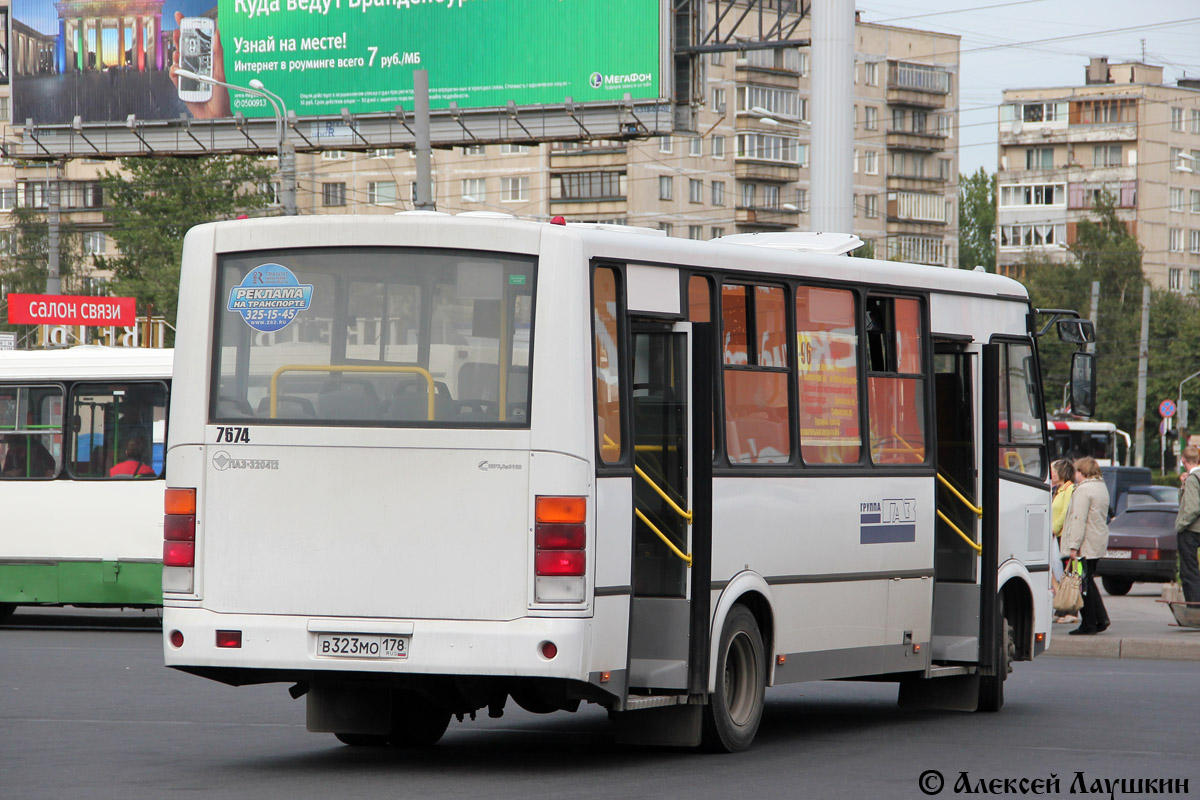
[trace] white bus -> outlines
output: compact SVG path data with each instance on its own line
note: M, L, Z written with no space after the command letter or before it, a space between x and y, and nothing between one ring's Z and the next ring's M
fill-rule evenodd
M1079 419L1053 419L1047 422L1049 451L1051 460L1063 458L1078 458L1086 455L1094 457L1100 466L1111 466L1130 465L1131 439L1128 433L1117 428L1114 423ZM1119 454L1124 453L1124 460Z
M167 412L172 365L172 350L80 346L64 350L0 352L0 494L4 523L0 527L0 617L10 615L18 605L56 605L156 607L161 605L162 516Z
M391 217L277 219L201 225L187 234L183 256L164 550L164 648L166 665L232 685L284 681L307 700L308 728L356 745L432 743L455 716L502 713L507 698L530 711L574 710L584 701L609 708L620 740L742 749L755 737L766 686L834 677L895 680L903 703L997 710L1010 664L1042 653L1050 628L1046 449L1034 320L1024 288L1001 276L805 252L807 235L764 235L698 243L630 229L409 212Z

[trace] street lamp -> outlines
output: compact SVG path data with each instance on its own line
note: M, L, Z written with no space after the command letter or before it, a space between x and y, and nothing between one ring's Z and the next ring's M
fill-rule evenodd
M790 122L781 121L773 116L770 110L760 106L754 106L749 109L751 113L761 122L770 126L775 126L793 128L798 131L811 129L810 123L802 120L798 120L794 122Z
M250 80L250 87L235 85L187 70L176 68L176 74L182 77L261 97L270 103L275 117L277 158L279 163L280 185L280 201L285 215L297 215L295 191L295 173L293 160L294 152L290 145L285 144L285 122L287 110L282 98L266 89L262 82L257 78Z

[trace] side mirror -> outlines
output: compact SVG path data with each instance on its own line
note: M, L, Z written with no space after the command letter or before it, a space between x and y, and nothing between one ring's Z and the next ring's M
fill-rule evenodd
M1060 340L1072 344L1087 344L1095 341L1095 333L1094 326L1091 320L1076 318L1058 320L1056 324L1057 333Z
M1071 410L1072 414L1084 417L1092 417L1095 412L1096 379L1095 370L1095 358L1093 354L1082 352L1076 352L1072 354L1071 368L1070 391Z

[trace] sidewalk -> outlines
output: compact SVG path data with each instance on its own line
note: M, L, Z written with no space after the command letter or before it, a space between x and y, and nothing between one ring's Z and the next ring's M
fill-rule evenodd
M1079 624L1053 624L1046 655L1079 657L1161 659L1168 660L1200 660L1200 629L1178 627L1168 606L1158 602L1162 584L1136 583L1128 595L1116 597L1104 594L1103 599L1111 620L1111 627L1103 633L1092 636L1071 636L1067 634Z

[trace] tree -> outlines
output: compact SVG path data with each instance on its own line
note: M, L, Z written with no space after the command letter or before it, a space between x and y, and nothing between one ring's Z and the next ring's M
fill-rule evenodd
M11 210L13 226L4 233L3 248L5 255L0 261L0 282L4 286L6 297L0 308L0 320L7 320L7 292L40 294L46 291L48 274L49 228L46 216L39 211L25 206L20 206ZM59 274L62 292L67 294L80 293L84 288L80 278L83 255L82 235L76 226L64 221L59 228ZM10 326L24 334L33 326Z
M136 297L141 314L151 309L175 324L183 236L194 225L230 218L264 208L269 198L261 187L269 181L273 172L257 159L235 156L191 158L130 158L120 160L122 172L102 174L106 203L105 219L112 225L110 233L121 255L95 259L99 268L113 270L113 293Z
M981 166L975 174L968 176L960 176L959 203L959 253L958 263L960 268L969 269L981 265L989 272L996 272L995 228L996 224L996 177L994 173L989 174Z

